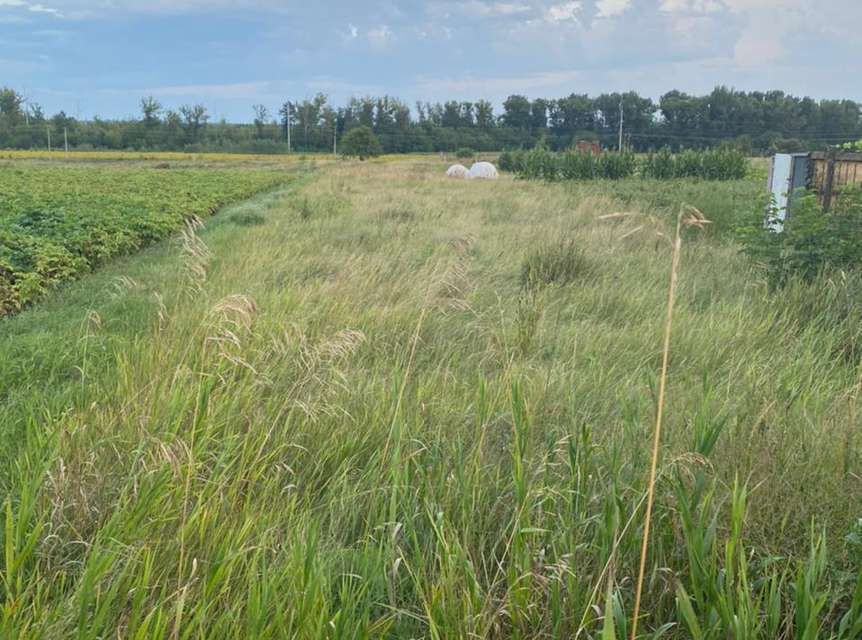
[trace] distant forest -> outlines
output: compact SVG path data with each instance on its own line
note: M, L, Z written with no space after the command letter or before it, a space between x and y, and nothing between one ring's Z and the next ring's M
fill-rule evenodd
M717 86L709 95L696 96L676 91L667 92L657 102L633 92L597 95L573 94L559 99L529 98L515 94L506 99L499 114L489 101L418 102L412 107L390 96L353 98L344 106L334 106L323 94L298 102L285 102L275 112L263 105L250 106L253 123L213 122L204 104L189 104L170 110L151 97L140 100L140 118L77 120L62 111L52 116L11 88L0 89L0 148L38 149L63 147L66 141L72 149L171 150L282 153L289 149L298 152L333 151L333 139L360 125L372 128L387 153L449 151L464 147L482 151L529 148L541 143L554 150L565 149L580 140L597 140L605 147L617 147L622 112L624 145L633 150L700 148L729 144L751 154L827 147L862 138L862 105L852 100L821 100L791 96L781 91L747 92Z

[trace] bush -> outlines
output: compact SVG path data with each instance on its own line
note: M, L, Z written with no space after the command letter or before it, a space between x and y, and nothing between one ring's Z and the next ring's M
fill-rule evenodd
M357 157L361 160L382 154L382 147L377 137L369 127L363 126L359 126L347 132L342 141L341 148L343 154L348 156Z
M477 153L471 148L467 147L463 147L456 150L455 153L456 158L462 159L466 159L473 158Z
M853 269L862 263L862 192L856 190L842 194L837 200L831 213L824 213L816 195L812 193L797 196L780 233L770 229L779 222L774 201L758 205L749 223L738 230L745 252L765 268L770 283L773 287L782 286L795 278L809 283L824 271L831 269ZM767 225L764 225L763 211L767 210Z

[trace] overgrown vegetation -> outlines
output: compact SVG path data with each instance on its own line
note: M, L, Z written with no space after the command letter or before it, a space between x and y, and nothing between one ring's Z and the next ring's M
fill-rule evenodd
M786 220L780 220L774 201L764 202L762 198L754 208L747 225L741 225L738 232L747 254L764 267L772 285L781 286L796 278L809 283L827 270L854 270L862 266L862 191L853 188L841 194L828 214L824 212L816 194L810 193L796 195Z
M342 142L342 152L344 155L356 157L362 160L380 155L382 152L382 147L378 138L370 128L362 126L351 130L345 136Z
M564 285L588 274L590 269L590 264L583 251L573 239L561 239L548 246L542 246L532 251L526 256L522 265L521 276L521 285L528 289L532 289L551 284Z
M0 315L18 310L58 283L77 276L101 264L110 257L129 252L171 234L189 218L209 216L220 207L283 181L283 176L267 171L184 170L158 171L147 168L128 169L111 167L59 168L6 166L0 169Z
M4 525L0 530L0 636L19 639L132 637L511 638L626 638L639 559L670 259L668 223L692 195L716 207L745 193L740 184L628 180L599 184L496 181L462 189L441 178L438 161L389 163L333 163L305 180L238 206L186 232L183 244L164 243L109 265L0 325L0 488ZM638 638L853 640L862 634L859 366L837 350L852 322L852 289L833 276L791 281L775 297L735 244L685 239L669 360L666 411ZM234 225L236 213L262 216L263 225Z
M501 170L514 172L519 178L544 181L605 179L617 180L638 175L642 177L663 180L678 178L697 178L707 180L741 180L747 175L748 161L742 153L729 147L709 150L688 150L674 155L668 148L640 159L632 153L605 152L597 154L572 150L562 153L551 152L544 148L538 148L530 151L508 151L501 154L499 162Z

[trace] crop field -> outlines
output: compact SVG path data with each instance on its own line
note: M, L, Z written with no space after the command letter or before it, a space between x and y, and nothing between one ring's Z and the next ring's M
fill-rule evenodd
M44 293L34 305L0 321L0 494L3 505L0 566L0 636L12 638L628 638L641 552L677 215L689 204L711 221L682 229L661 441L637 637L643 638L851 640L862 636L862 435L859 406L860 372L851 313L854 277L832 275L771 290L759 266L742 253L732 230L756 214L761 176L719 182L641 177L611 181L446 180L446 162L429 156L300 166L291 174L235 168L153 170L119 160L97 169L20 159L0 168L0 238L29 211L64 212L27 236L74 257L93 255L100 269ZM166 236L193 212L204 221L128 256L131 246ZM121 258L106 261L100 250L116 240Z
M166 236L191 218L208 216L223 205L244 198L285 180L284 173L257 171L173 170L95 166L58 168L39 166L16 167L0 166L0 315L17 310L36 299L52 286L94 268L112 256L128 252Z

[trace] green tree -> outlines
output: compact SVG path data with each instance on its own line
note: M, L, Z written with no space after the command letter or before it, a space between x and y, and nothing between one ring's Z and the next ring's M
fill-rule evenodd
M142 114L142 121L147 128L153 127L159 123L159 115L162 109L162 105L152 96L149 96L142 98L140 102Z
M6 123L15 124L23 117L22 105L24 100L23 96L11 88L3 87L0 90L0 116Z
M200 137L201 132L205 126L209 118L206 108L199 103L194 105L184 105L180 107L180 112L187 135L190 142L198 142Z
M269 112L266 106L261 104L252 105L255 116L253 120L256 131L256 137L262 140L265 136L265 129L269 116Z
M342 152L348 156L357 157L361 160L379 155L382 151L381 145L377 137L369 127L363 126L359 126L349 131L344 137L341 147Z
M531 122L531 103L529 99L521 95L511 95L504 101L503 106L504 112L502 117L502 121L505 126L524 130L528 130Z
M475 114L476 124L479 128L486 129L491 128L494 124L493 106L488 100L478 100L475 105Z

